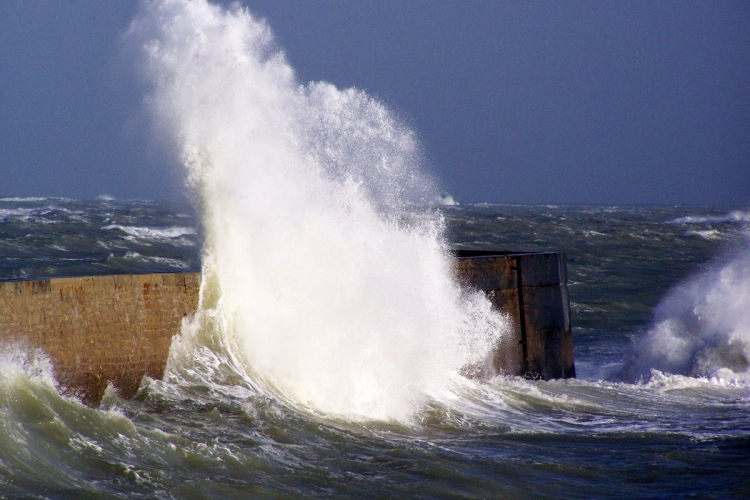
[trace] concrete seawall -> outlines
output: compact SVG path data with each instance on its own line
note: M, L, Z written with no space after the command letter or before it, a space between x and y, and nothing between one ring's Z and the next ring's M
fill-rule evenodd
M128 398L135 394L143 377L162 378L172 338L179 331L182 318L194 314L197 306L200 281L200 273L179 273L60 278L32 281L0 282L0 340L1 344L17 343L25 347L39 348L49 355L54 365L56 377L60 384L81 396L84 401L94 403L100 401L108 381L112 381L122 396Z
M0 282L0 346L18 344L26 348L40 348L51 358L57 379L63 387L81 396L86 403L100 402L108 381L112 382L122 397L129 398L135 394L143 377L162 378L173 336L179 332L182 319L196 312L201 277L198 272L164 274L122 275ZM495 373L545 379L575 377L564 255L552 253L536 254L458 251L454 262L457 277L463 284L485 291L498 309L508 313L513 323L513 331L494 352L493 364Z
M565 255L560 253L523 253L480 251L456 251L455 267L458 279L465 285L483 290L497 308L510 316L512 323L511 334L503 338L501 345L495 351L493 362L495 373L522 376L534 379L570 378L575 376L569 301L567 286L567 269Z

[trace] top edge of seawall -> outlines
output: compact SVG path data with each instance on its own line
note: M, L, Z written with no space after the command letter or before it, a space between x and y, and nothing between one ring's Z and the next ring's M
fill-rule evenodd
M555 251L519 251L497 250L481 250L461 249L457 249L450 252L452 256L459 259L470 258L493 257L507 257L520 256L543 255L558 255L562 256L566 253Z
M129 272L98 274L74 275L46 276L33 277L11 278L6 278L0 277L0 283L46 282L94 279L113 278L127 279L130 277L137 277L138 279L159 278L166 276L177 275L201 275L201 270L192 270L188 271L171 271L157 272Z

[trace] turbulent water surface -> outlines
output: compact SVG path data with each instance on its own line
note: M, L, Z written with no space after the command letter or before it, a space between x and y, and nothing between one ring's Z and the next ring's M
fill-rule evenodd
M559 497L678 498L742 498L750 492L750 380L747 367L750 352L750 268L747 255L746 212L700 207L582 207L481 205L444 207L452 247L567 251L578 380L534 382L508 376L477 383L456 379L449 398L418 399L412 413L400 420L331 416L268 386L209 319L182 332L175 343L165 380L145 380L137 398L126 402L110 391L99 408L89 408L58 391L48 361L36 353L5 347L0 358L0 494L52 498L107 497L218 498L253 497L555 498ZM177 271L196 267L200 257L192 218L166 206L144 202L1 199L0 251L4 278L115 272Z
M384 105L358 89L339 89L325 82L299 83L267 25L238 5L225 9L201 0L144 0L124 39L146 85L145 110L166 151L182 166L194 206L189 212L162 204L140 201L1 198L0 203L0 275L7 279L94 274L202 270L199 311L175 335L164 380L145 379L135 399L124 400L111 388L98 408L87 407L56 385L51 362L41 352L0 343L0 496L48 498L605 498L750 497L750 259L746 208L454 205L423 168L423 155L415 133ZM509 376L467 381L460 369L484 361L510 325L479 292L462 288L451 275L450 248L567 251L577 380L531 381Z

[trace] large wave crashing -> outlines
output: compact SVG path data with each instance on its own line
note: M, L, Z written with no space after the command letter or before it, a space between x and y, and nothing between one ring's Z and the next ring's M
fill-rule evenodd
M378 101L357 89L340 90L325 82L300 84L265 23L238 5L225 9L202 0L144 1L127 37L141 48L143 68L150 90L146 101L158 130L176 150L200 205L205 236L203 295L201 317L227 341L219 344L235 349L246 374L262 387L302 405L331 414L372 418L408 418L425 398L448 398L457 373L466 364L480 362L495 343L506 324L481 294L462 290L454 281L444 239L442 219L434 212L414 209L436 199L436 189L422 170L419 146L414 133Z
M636 343L622 374L632 379L648 376L652 369L675 374L733 380L750 381L750 252L746 251L736 255L727 262L710 266L700 274L674 288L655 310L653 323L645 336Z

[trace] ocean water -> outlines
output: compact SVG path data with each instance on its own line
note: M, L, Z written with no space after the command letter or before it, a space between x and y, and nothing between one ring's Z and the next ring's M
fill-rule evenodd
M134 400L123 400L110 390L99 407L87 407L57 387L49 362L41 354L6 346L0 352L0 496L15 498L600 498L745 498L750 492L750 266L748 258L747 210L703 207L628 207L464 205L440 208L451 247L526 250L561 250L567 252L577 380L542 381L503 377L482 381L455 381L452 398L418 398L412 413L400 419L326 413L267 385L217 328L188 326L174 344L165 380L145 380ZM0 198L0 264L5 278L132 272L165 272L199 268L201 246L194 216L153 202ZM655 337L669 344L674 359L665 358Z
M136 397L125 401L110 387L99 407L87 407L58 387L50 361L41 353L11 345L0 345L0 496L30 498L742 498L750 496L750 263L747 207L629 207L457 205L427 171L417 133L383 104L359 89L339 89L326 82L299 82L267 24L242 7L223 8L201 0L144 1L122 41L145 84L144 110L156 139L183 169L192 209L142 201L0 198L0 275L7 279L115 273L202 270L199 310L175 335L163 380L144 379ZM510 324L479 291L462 288L451 276L452 248L567 251L577 380L529 381L511 376L471 381L460 376L462 367L484 361Z

